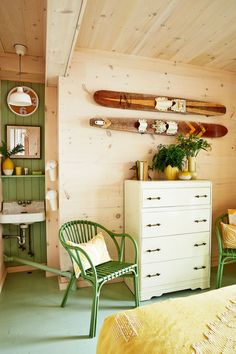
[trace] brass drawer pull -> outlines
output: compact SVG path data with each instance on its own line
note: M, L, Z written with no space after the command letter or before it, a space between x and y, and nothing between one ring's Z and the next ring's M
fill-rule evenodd
M197 244L194 244L194 247L205 246L207 244L204 242L200 244L195 243Z
M207 195L195 195L195 198L207 198Z
M207 222L207 220L205 219L201 219L203 220L196 220L193 222L198 223L203 222Z
M194 267L194 270L197 270L206 269L206 266L203 266L199 267Z
M156 249L150 249L145 252L149 252L148 253L154 252L158 252L162 249L158 248Z
M146 277L150 278L158 276L160 276L160 273L155 273L157 274L150 274L146 276Z
M160 197L147 197L147 200L159 200L162 198Z
M150 227L160 226L162 224L159 223L155 223L157 224L148 224L145 226Z

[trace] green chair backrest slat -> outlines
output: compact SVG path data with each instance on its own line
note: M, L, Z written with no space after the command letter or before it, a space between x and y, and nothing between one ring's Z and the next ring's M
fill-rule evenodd
M85 220L80 220L76 221L71 221L64 224L61 229L60 236L62 240L62 241L66 242L67 241L71 241L75 243L85 243L92 239L97 233L97 228L96 224L93 223Z

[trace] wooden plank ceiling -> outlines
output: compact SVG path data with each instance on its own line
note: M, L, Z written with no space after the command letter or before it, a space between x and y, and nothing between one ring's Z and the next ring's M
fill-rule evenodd
M46 72L46 83L55 86L58 76L67 74L74 47L77 51L82 49L99 50L159 59L229 71L236 72L236 0L90 0L0 0L0 79L19 80L19 61L14 49L14 44L19 43L27 46L27 54L22 60L22 81L44 82Z
M0 0L0 53L1 79L19 80L19 58L15 53L14 44L24 44L27 48L26 54L22 60L22 70L23 72L21 76L22 81L31 81L42 82L44 79L44 59L45 37L45 22L46 0Z
M87 48L167 60L174 62L189 64L236 72L236 0L230 0L116 0L87 0L87 5L75 49Z

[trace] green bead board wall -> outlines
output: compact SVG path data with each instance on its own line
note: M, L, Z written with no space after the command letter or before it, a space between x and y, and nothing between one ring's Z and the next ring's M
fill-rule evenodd
M2 140L6 140L6 124L18 125L41 126L41 159L13 159L14 165L16 165L29 168L29 174L34 170L42 170L44 174L45 161L44 160L45 153L44 152L44 84L26 83L21 83L21 85L31 87L37 94L39 98L39 106L35 113L27 117L22 117L11 112L6 103L8 92L20 83L9 81L1 81L1 128ZM2 185L3 201L30 200L45 200L45 187L44 176L32 176L34 177L26 176L2 177ZM45 222L41 222L32 224L31 228L33 256L28 255L28 232L27 230L26 245L26 249L22 251L19 247L16 239L5 239L4 242L5 254L12 256L17 256L21 258L30 259L39 262L46 262L46 231ZM19 226L15 225L4 225L3 230L3 235L19 235ZM12 262L9 266L15 265Z

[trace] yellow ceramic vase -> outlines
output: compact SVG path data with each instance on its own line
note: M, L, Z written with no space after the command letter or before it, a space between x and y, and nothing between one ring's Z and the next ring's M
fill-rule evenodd
M170 165L168 165L164 170L165 175L168 181L169 180L176 180L178 176L179 170L177 167L173 167Z
M4 174L7 175L12 175L14 170L14 164L10 158L6 158L3 162L2 165L2 169Z
M196 157L189 157L188 160L188 171L191 173L192 179L196 179L197 178L196 165Z

